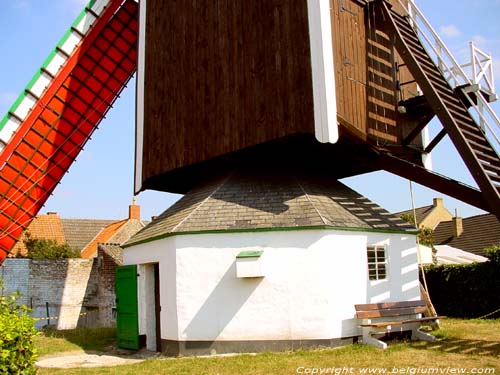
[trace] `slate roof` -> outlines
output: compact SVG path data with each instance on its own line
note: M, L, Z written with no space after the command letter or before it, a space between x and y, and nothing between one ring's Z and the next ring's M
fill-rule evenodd
M496 217L492 214L484 214L462 219L463 225L463 233L458 237L453 236L453 221L441 222L434 231L434 239L436 245L447 245L482 256L486 255L484 249L493 245L500 245L500 223Z
M102 243L98 244L98 249L102 251L108 255L114 260L116 264L121 265L123 264L123 253L122 249L119 244L113 244L111 243L101 244Z
M66 241L70 247L77 249L81 251L87 244L93 240L104 227L117 221L115 220L87 219L61 219Z
M124 244L125 247L138 243L173 234L212 231L251 230L281 228L327 227L362 229L382 231L405 231L412 230L411 226L336 180L315 176L295 175L291 173L282 173L245 170L241 172L235 172L228 176L208 182L192 190Z
M434 207L433 205L428 205L430 206L425 206L416 208L415 211L415 215L417 220L417 224L419 224L427 217ZM413 209L402 211L393 214L399 217L403 215L409 215L413 216L414 214Z

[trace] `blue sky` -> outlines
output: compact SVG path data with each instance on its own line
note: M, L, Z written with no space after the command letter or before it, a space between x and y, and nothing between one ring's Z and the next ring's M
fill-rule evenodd
M64 217L83 218L125 218L133 194L134 128L134 109L135 80L133 80L117 102L62 181L41 212L54 211ZM4 115L19 94L87 2L80 0L0 0L0 45L3 52L0 61L0 116ZM492 55L496 61L496 78L500 86L500 0L421 0L416 3L461 62L466 62L468 41L473 40L481 48ZM408 181L384 172L378 172L343 180L350 186L390 211L399 211L409 208L411 204ZM444 141L433 154L434 170L473 185L469 173L448 141ZM141 193L138 197L144 219L160 213L180 197L172 194L150 191ZM451 210L458 208L462 217L481 213L481 211L419 185L414 185L416 206L429 205L433 197L444 196L446 206ZM494 104L495 111L500 114L500 105ZM433 132L437 130L439 125L433 125Z

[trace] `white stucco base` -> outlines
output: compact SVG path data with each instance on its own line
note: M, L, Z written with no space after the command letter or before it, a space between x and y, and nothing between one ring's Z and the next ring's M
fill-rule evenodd
M263 232L180 235L130 247L124 250L124 265L159 263L161 314L161 336L162 340L185 341L304 340L334 339L361 335L355 316L354 304L385 301L419 300L418 265L414 235L324 230L277 231ZM368 281L366 245L387 245L389 259L388 278L381 281ZM147 268L139 267L139 294L140 334L152 333L154 321L151 315L151 293L147 293L152 281L142 274ZM260 259L264 277L238 278L236 272L236 256L247 248L259 248L264 251ZM155 341L148 339L148 346Z

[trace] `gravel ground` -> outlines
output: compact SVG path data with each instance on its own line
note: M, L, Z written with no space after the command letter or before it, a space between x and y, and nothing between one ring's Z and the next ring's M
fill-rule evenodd
M79 351L77 352L70 352L40 357L36 363L37 367L52 368L79 368L102 367L109 367L136 363L144 361L145 359L157 356L157 353L146 351L133 352L119 351L114 353L90 352Z

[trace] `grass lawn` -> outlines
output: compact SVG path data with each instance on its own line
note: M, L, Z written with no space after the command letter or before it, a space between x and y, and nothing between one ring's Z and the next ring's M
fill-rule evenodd
M372 374L380 373L413 375L419 374L459 374L462 368L466 373L489 374L500 374L500 320L461 320L450 319L442 321L442 330L434 332L438 340L432 343L420 342L391 342L388 349L384 351L362 345L353 345L337 349L312 350L283 353L264 353L256 355L242 355L230 357L206 358L188 358L170 359L160 358L150 359L138 364L108 368L62 370L48 369L40 369L38 374L70 374L128 374L132 375L141 374L267 374L319 374L322 368L323 374L334 373L334 367L338 375L363 373L363 368L372 369ZM41 355L49 353L79 349L94 350L105 347L110 344L111 331L99 331L79 330L59 334L60 338L48 335L37 338L36 343ZM442 372L437 372L436 368L440 368Z

